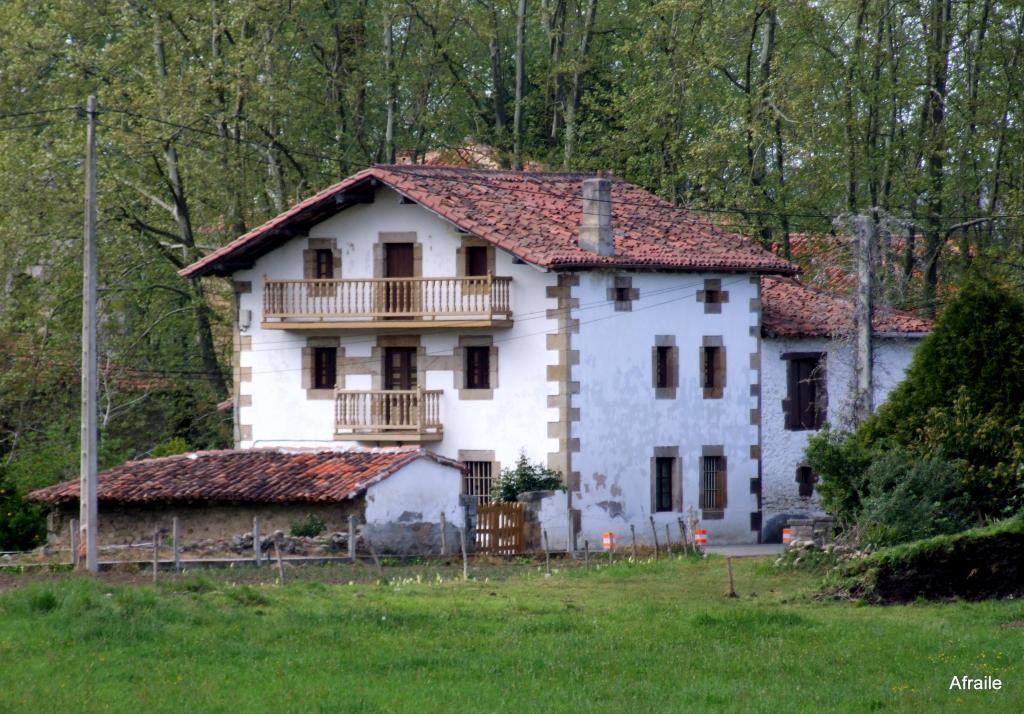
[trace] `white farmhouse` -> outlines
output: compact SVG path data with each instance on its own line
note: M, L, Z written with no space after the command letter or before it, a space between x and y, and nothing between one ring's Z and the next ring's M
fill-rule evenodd
M794 278L767 277L762 280L763 319L762 328L762 476L763 539L778 543L786 519L823 515L815 487L817 476L807 465L804 454L808 439L827 422L840 428L852 426L855 389L853 322L854 306L851 299L823 289L810 287ZM932 321L910 313L884 308L875 311L873 322L873 404L879 405L902 379L917 344L931 329Z
M653 519L659 532L694 513L716 543L756 542L761 538L763 497L775 515L804 507L794 475L804 433L794 435L780 424L792 352L828 353L830 390L841 395L845 377L826 333L762 332L763 288L798 272L793 264L623 181L580 174L491 171L431 166L377 166L330 187L183 270L185 276L231 276L237 297L234 381L236 448L338 448L416 444L467 465L460 491L467 506L486 500L492 479L522 453L561 472L568 492L547 500L540 513L554 545L585 538L596 544L603 530L627 534L631 524L648 541ZM909 355L906 339L878 359L897 380Z

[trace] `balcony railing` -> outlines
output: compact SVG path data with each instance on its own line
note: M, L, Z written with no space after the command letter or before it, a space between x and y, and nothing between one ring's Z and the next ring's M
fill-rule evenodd
M265 280L263 312L265 327L304 328L323 328L327 322L332 327L371 327L377 322L415 323L419 325L433 326L464 326L468 323L487 326L511 320L510 287L512 278L488 276L477 277L425 278L385 278L330 280L313 279ZM402 324L388 324L393 328Z
M360 441L414 441L418 442L439 441L443 438L443 427L440 417L440 400L443 390L340 390L336 391L336 438Z

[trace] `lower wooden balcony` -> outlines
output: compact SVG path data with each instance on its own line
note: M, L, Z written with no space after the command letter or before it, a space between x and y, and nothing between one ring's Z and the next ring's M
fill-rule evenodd
M321 279L264 280L262 328L268 329L304 330L343 329L391 329L410 328L421 329L510 327L513 323L510 296L511 278L488 276L477 277L427 278Z
M443 427L440 417L440 402L443 390L340 390L336 391L336 411L335 438L341 440L426 443L440 441L443 437Z

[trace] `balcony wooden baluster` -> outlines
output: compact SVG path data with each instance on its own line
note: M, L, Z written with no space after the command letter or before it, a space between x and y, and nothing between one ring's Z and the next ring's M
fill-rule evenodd
M360 441L396 441L425 442L440 441L443 437L443 427L440 417L440 399L443 391L418 389L406 390L338 390L336 392L336 418L335 435L337 439Z
M335 280L315 279L264 280L263 327L273 329L298 329L400 327L499 327L511 325L510 278L487 275L479 277L423 278L384 278Z

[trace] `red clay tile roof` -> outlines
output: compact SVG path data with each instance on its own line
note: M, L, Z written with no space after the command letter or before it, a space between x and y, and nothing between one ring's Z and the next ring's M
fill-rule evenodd
M460 464L422 449L407 447L390 449L352 449L344 451L293 450L265 448L198 452L130 462L101 473L98 480L98 501L103 502L136 503L195 501L280 503L287 502L338 502L354 497L371 485L385 478L418 459L427 458L459 470ZM78 501L79 481L74 480L37 490L29 494L29 500L53 505Z
M762 294L762 334L767 337L827 337L851 332L853 328L854 303L852 299L823 289L812 287L792 277L763 276L761 280ZM909 312L884 308L876 310L873 321L873 329L877 333L919 334L929 332L933 326L932 321Z
M799 268L739 235L728 233L702 218L675 206L632 184L612 179L613 224L616 255L603 257L575 245L582 212L582 180L594 177L590 174L501 171L439 166L392 165L372 167L316 194L180 271L181 276L227 275L317 222L342 209L354 192L375 182L383 183L464 230L489 241L529 263L548 268L626 267L794 274Z

